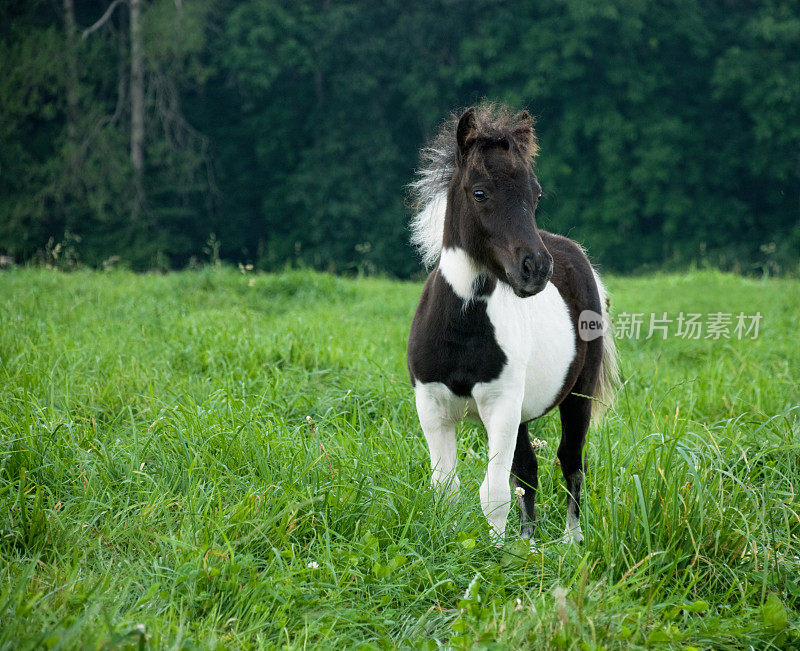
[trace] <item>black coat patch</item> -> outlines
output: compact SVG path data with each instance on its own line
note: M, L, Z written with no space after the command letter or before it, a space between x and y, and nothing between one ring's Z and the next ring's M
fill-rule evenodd
M412 323L407 352L407 361L412 383L419 381L423 383L438 382L445 384L455 395L468 397L476 383L491 381L499 377L508 360L495 339L494 328L487 314L487 302L480 299L470 301L466 306L442 277L437 269L428 279ZM487 279L475 294L486 297L494 290L495 282Z

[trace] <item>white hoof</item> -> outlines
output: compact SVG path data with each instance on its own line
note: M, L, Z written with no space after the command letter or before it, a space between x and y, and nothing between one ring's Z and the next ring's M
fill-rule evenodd
M500 532L496 529L493 526L490 530L490 538L491 542L495 547L500 548L504 546L505 542L505 532Z
M565 544L580 544L584 542L584 537L580 529L575 530L566 530L561 541Z
M566 526L563 538L563 543L574 544L579 544L584 542L584 537L581 530L580 521L574 516L568 513Z

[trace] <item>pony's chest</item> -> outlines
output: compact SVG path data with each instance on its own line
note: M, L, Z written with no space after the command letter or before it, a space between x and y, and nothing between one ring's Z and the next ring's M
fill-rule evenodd
M575 331L568 307L555 286L550 284L535 298L521 299L500 287L486 300L481 300L444 312L440 303L432 303L439 309L428 309L416 317L409 341L409 369L415 382L444 384L455 397L469 398L477 384L491 387L491 394L519 405L521 420L526 421L542 415L556 404L565 392L568 373L576 355Z
M529 420L542 415L556 404L566 389L565 385L570 368L576 356L575 331L569 309L555 285L550 284L534 298L521 300L509 293L498 292L488 303L487 314L493 325L497 343L508 359L507 367L496 382L508 391L516 390L522 393L521 420Z

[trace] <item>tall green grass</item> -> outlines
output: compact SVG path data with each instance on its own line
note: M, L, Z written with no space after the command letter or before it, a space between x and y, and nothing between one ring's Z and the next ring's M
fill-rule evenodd
M475 423L461 425L459 441L462 499L454 505L438 503L429 489L428 453L417 421L404 361L405 339L421 286L378 279L349 280L302 271L252 276L218 268L163 276L22 269L0 273L0 647L13 648L455 647L610 648L785 648L800 646L800 498L800 281L756 281L708 272L609 281L615 313L762 312L758 339L619 339L624 382L616 406L588 438L590 466L583 497L584 546L562 545L565 496L556 456L558 415L536 421L532 434L550 443L540 453L538 552L512 537L501 550L492 546L476 495L486 464L485 434Z

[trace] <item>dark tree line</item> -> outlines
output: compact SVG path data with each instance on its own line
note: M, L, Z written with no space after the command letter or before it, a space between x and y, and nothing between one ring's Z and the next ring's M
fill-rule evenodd
M523 4L488 0L285 0L1 0L0 11L0 252L25 262L68 250L85 264L99 265L116 255L134 268L181 266L211 254L273 270L293 262L336 271L379 270L406 277L419 267L407 240L404 186L412 179L418 150L449 111L488 97L530 109L538 118L541 154L537 170L546 194L538 217L540 226L578 238L607 270L627 271L702 262L743 271L796 271L800 241L800 1L686 0L643 1L545 0Z

